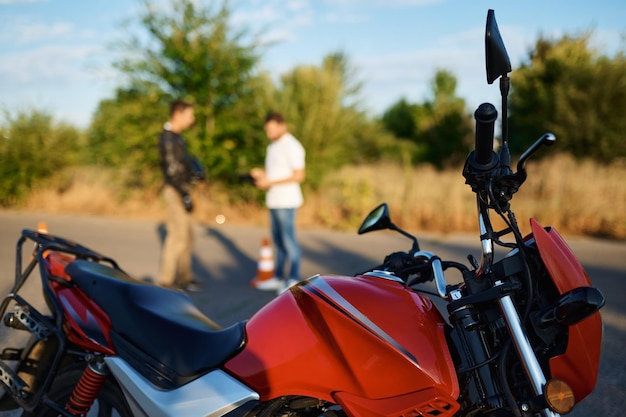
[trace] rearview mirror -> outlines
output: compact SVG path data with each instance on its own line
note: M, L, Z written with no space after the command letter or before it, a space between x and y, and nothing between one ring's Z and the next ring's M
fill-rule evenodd
M511 63L498 27L495 17L495 11L490 9L488 12L485 36L486 67L487 79L488 83L491 84L498 78L511 72Z
M390 217L388 207L386 203L383 203L370 212L363 222L358 231L358 234L362 234L367 233L373 231L387 229L391 228L392 223Z
M391 220L387 204L383 203L370 212L367 217L366 217L358 231L358 234L364 234L373 231L387 229L396 231L409 238L413 241L413 245L412 250L415 252L419 251L419 244L416 237L397 227Z

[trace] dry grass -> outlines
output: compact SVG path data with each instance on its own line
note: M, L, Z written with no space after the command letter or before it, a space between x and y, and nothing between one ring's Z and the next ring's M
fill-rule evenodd
M53 213L78 214L88 214L104 216L111 216L143 218L155 218L159 216L162 210L157 194L154 190L146 190L129 193L118 191L123 188L110 172L93 168L81 168L62 173L41 186L34 189L20 208L28 210L40 210Z
M314 222L333 227L344 225L355 227L366 213L378 203L385 201L389 203L392 215L397 224L409 229L441 232L473 231L477 229L475 196L464 182L460 169L439 172L427 166L404 169L396 165L373 166L344 168L328 177L324 193L309 197L305 209ZM565 154L527 165L528 178L511 203L522 229L528 231L528 218L533 217L543 224L556 226L562 233L626 239L626 164L620 163L605 166L589 161L580 162Z
M392 217L398 225L408 229L441 232L476 231L475 197L464 181L460 169L439 172L428 166L410 167L381 163L376 165L344 167L328 175L318 193L307 192L305 205L299 210L298 219L300 226L342 229L354 229L372 208L384 201L389 204ZM626 163L605 166L587 161L581 162L565 155L528 164L528 179L512 203L522 230L528 232L528 217L534 217L542 224L556 226L561 233L626 239ZM161 219L164 215L164 209L156 188L131 192L120 192L121 187L107 174L88 169L76 172L43 188L35 189L24 205L24 209L69 213L79 213L136 218ZM199 186L195 191L196 209L193 213L197 220L211 225L220 213L231 223L260 225L268 223L265 208L247 204L232 205L228 201L228 190L216 184Z

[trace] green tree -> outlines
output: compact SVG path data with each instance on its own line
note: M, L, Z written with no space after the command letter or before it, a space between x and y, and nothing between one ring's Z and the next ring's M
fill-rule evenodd
M27 193L34 185L66 167L79 162L81 138L80 132L69 124L55 122L50 114L37 110L32 110L11 114L7 112L4 115L4 122L0 127L0 206L7 206L17 201Z
M445 70L438 70L431 82L431 91L432 97L420 104L409 104L405 99L401 99L386 110L382 118L382 122L386 129L398 138L411 140L415 145L412 157L413 162L429 162L440 168L453 164L459 163L466 157L472 142L473 123L467 111L465 101L456 95L456 89L457 81L453 74Z
M233 106L225 110L216 122L212 152L212 156L215 161L211 171L212 175L227 183L231 186L237 185L240 181L238 175L246 173L253 167L263 165L266 146L268 142L263 129L263 122L274 88L272 82L266 73L252 78L248 81L248 93L244 94ZM244 187L238 195L247 195L248 187Z
M424 103L418 111L417 124L418 128L417 141L425 147L425 156L426 160L441 168L445 166L460 163L467 155L471 145L473 126L472 121L466 110L465 100L456 95L457 81L453 74L445 70L438 70L431 83L431 88L433 96L431 100Z
M139 23L146 32L132 36L128 42L121 45L122 57L116 64L117 68L127 75L130 87L143 91L155 88L165 97L187 99L195 103L196 111L196 129L188 134L190 140L197 137L198 141L189 140L192 151L197 152L210 169L222 164L221 153L213 150L226 146L218 141L228 140L227 135L215 135L219 117L238 103L243 96L250 95L250 79L258 59L256 41L245 30L235 31L230 24L230 11L227 0L222 1L216 6L206 6L191 0L172 0L167 8L145 0Z
M347 58L342 52L327 55L320 66L300 66L282 76L280 85L276 87L269 105L285 114L291 130L302 142L307 152L307 183L314 187L318 185L325 173L347 163L374 159L379 157L384 136L379 125L370 121L364 112L359 109L359 98L360 84L355 81L354 71L350 66Z
M580 157L587 156L603 161L626 157L626 141L623 136L626 129L626 119L622 116L626 111L626 60L623 49L611 58L588 45L592 33L586 33L578 36L565 36L557 40L540 38L529 55L528 61L512 73L511 114L510 132L512 150L519 153L546 131L551 131L557 136L559 149Z
M410 139L415 137L416 133L416 122L415 118L416 114L416 105L408 103L406 99L402 98L385 111L382 117L382 122L385 129L394 134L396 137L404 139Z
M156 88L149 89L144 86L144 88L117 89L114 98L101 101L93 117L88 133L88 143L89 161L98 165L110 166L123 169L125 173L125 185L142 187L153 182L160 177L159 160L157 141L158 135L162 128L163 123L167 120L168 98Z

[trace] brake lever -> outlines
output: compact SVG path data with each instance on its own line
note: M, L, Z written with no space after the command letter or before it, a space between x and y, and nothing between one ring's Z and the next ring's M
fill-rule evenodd
M550 146L556 142L556 136L552 133L548 132L543 135L528 148L521 156L518 162L517 167L517 173L513 175L515 175L519 184L518 187L526 180L527 176L525 165L528 159L538 151L541 147L546 146Z
M517 165L517 172L513 173L509 167L509 163L502 163L509 160L508 152L508 148L503 150L500 155L501 165L497 174L493 180L493 189L494 193L493 198L495 198L500 208L504 209L515 194L527 178L527 174L525 165L528 159L536 153L542 146L551 146L556 140L555 134L550 133L546 133L531 145L521 156Z

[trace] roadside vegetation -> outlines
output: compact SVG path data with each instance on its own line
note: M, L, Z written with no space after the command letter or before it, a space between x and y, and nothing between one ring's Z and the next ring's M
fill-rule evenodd
M438 170L431 165L405 166L398 163L384 161L361 165L345 165L325 176L317 191L309 187L305 191L305 204L298 212L298 223L305 228L328 228L354 231L368 212L383 201L389 204L392 217L397 224L410 230L442 233L477 232L475 197L461 175L461 166ZM522 231L529 232L528 218L533 217L546 226L554 226L563 234L592 236L626 240L626 164L616 162L605 166L590 160L580 161L566 154L527 164L529 178L512 202ZM160 220L164 217L164 207L159 197L157 185L145 188L125 189L114 173L90 168L75 168L38 186L15 208L66 214L84 214ZM217 215L223 215L227 224L268 225L267 210L255 200L233 200L229 187L220 181L196 185L194 192L195 205L194 216L198 221L210 226L216 226Z
M265 48L248 29L231 25L229 1L205 7L191 0L172 1L169 8L156 8L148 1L135 22L137 28L115 46L119 57L115 65L119 73L119 87L100 103L88 128L83 130L56 121L45 110L33 109L5 112L0 122L0 208L154 218L163 216L159 192L161 179L156 142L172 98L184 98L196 104L197 124L186 136L192 153L202 159L210 180L195 187L195 217L211 224L220 213L230 222L264 224L263 194L239 178L251 168L262 165L267 142L261 124L267 109L283 111L295 136L301 140L307 151L306 205L299 211L299 223L308 227L354 228L371 208L383 201L389 203L394 221L406 228L441 232L476 231L475 201L461 174L462 163L473 145L473 111L456 92L456 77L444 68L433 74L428 98L414 104L401 97L380 116L367 115L360 103L360 89L363 82L345 52L331 52L317 65L298 66L276 78L259 69L259 60ZM512 202L522 228L529 215L566 233L626 239L626 63L623 49L610 56L591 46L592 33L581 33L557 39L539 38L521 68L513 69L510 107L512 152L517 156L544 131L555 132L558 142L528 165L529 179Z

